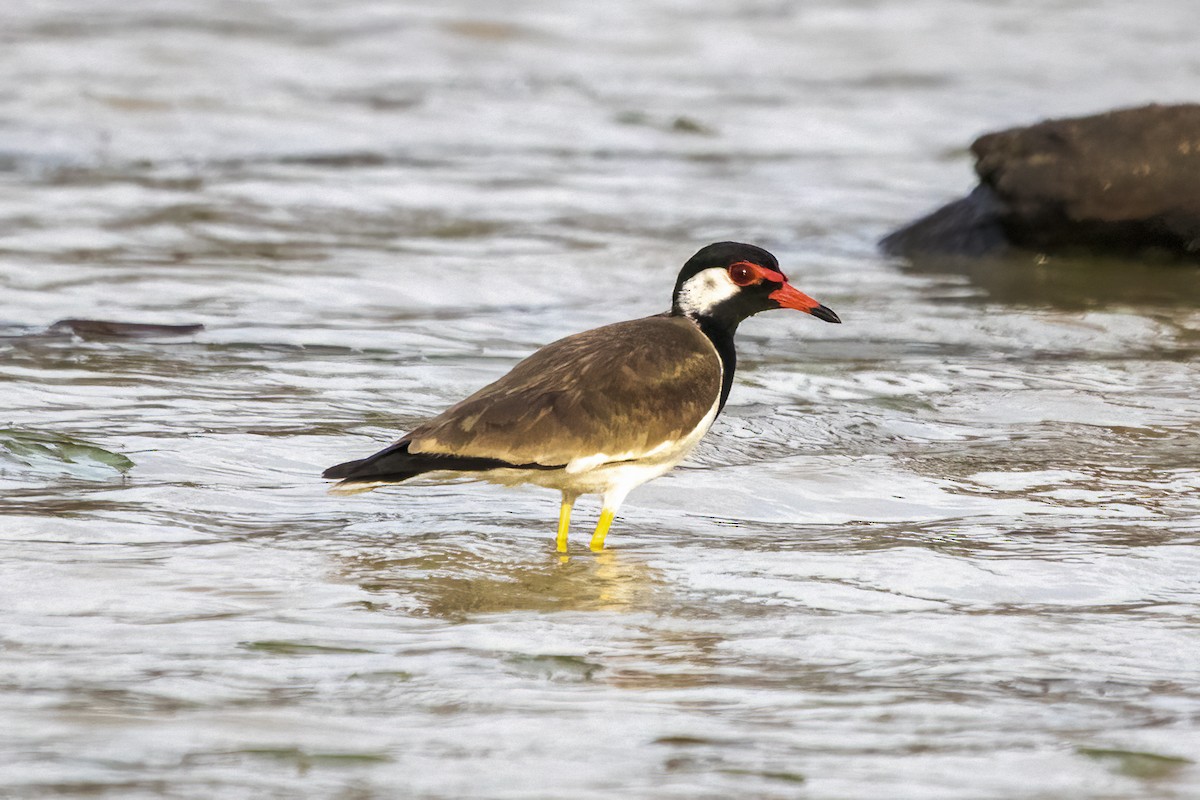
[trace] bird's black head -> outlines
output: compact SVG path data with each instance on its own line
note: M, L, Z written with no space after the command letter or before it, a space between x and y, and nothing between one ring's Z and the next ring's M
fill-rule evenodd
M758 312L779 308L790 308L803 311L827 322L839 323L840 319L833 311L792 287L780 270L777 259L764 249L752 245L733 242L720 242L703 247L683 266L674 289L672 314L686 316L734 331L741 321Z

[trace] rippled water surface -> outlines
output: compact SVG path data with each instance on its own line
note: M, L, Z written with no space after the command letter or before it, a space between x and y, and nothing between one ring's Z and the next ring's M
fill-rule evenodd
M1179 798L1200 796L1200 367L1200 272L1166 265L1045 261L947 270L883 259L873 242L891 228L970 188L969 141L985 130L1121 105L1196 99L1200 46L1192 2L901 2L438 3L16 0L0 12L0 797L210 798ZM596 503L580 502L570 560L551 551L558 496L535 488L414 485L352 498L326 496L320 469L373 450L560 334L664 309L677 267L701 244L730 237L769 246L797 285L841 313L842 327L782 313L749 320L740 331L741 370L727 410L690 462L632 495L599 556L584 547ZM51 324L67 318L206 327L198 332L96 330Z

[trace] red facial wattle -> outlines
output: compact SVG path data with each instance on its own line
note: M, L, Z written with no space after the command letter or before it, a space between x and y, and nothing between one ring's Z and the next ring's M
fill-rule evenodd
M780 272L749 261L739 261L729 266L729 274L734 283L743 287L756 285L766 281L781 285L769 294L769 298L777 303L780 308L789 308L805 312L825 321L835 323L841 322L837 314L814 299L801 292L788 283L786 277Z

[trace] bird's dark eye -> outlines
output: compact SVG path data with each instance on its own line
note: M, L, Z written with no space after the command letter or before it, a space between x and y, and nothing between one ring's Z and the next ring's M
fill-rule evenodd
M731 265L728 270L730 278L737 286L748 286L759 282L763 279L753 265L747 262L738 262Z

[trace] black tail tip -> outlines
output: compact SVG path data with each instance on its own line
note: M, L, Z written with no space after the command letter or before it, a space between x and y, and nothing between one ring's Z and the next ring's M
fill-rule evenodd
M327 479L343 479L349 477L356 467L361 464L361 460L346 462L330 467L323 471L322 478Z

